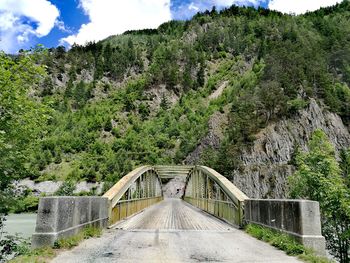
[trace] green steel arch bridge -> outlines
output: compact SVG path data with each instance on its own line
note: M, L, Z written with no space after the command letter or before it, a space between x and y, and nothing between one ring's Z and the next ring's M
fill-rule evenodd
M101 238L89 240L71 251L60 254L53 262L299 262L296 258L290 257L267 244L250 237L241 230L247 223L254 223L287 233L303 244L313 249L319 254L325 254L325 243L321 233L319 206L317 202L302 200L271 200L251 199L226 178L211 168L203 166L142 166L127 174L101 197L49 197L40 199L36 231L32 240L33 247L51 245L58 239L73 235L90 225L107 228Z

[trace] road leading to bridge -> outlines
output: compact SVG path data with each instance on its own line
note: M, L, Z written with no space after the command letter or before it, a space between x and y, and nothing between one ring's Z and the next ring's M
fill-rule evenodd
M113 229L107 230L101 238L87 240L72 250L61 254L52 262L92 262L175 262L275 262L281 262L288 263L301 262L291 257L267 244L251 237L242 231L238 230L179 199L165 199L165 200L115 225Z

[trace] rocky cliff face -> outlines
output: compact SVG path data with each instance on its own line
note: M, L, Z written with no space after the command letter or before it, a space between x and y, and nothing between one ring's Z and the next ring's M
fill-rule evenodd
M312 98L309 105L305 110L300 111L298 115L291 119L286 119L270 125L257 134L256 139L252 147L244 149L240 158L242 162L242 169L233 171L232 176L234 184L244 192L251 198L282 198L286 197L287 184L287 177L294 172L294 167L290 164L292 157L297 145L303 150L307 150L307 144L313 132L317 129L322 129L328 136L338 153L340 149L345 148L350 146L350 136L348 128L344 125L340 117L333 113L329 112Z
M206 149L210 148L218 150L222 141L224 137L224 127L227 126L228 119L227 118L227 113L216 112L210 117L208 124L208 134L203 138L201 140L197 146L194 151L189 154L184 161L185 164L189 164L191 165L196 164L200 161L201 156Z

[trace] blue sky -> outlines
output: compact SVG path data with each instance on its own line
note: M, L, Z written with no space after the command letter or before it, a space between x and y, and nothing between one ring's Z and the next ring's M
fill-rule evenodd
M127 30L131 30L147 28L157 28L160 24L173 19L182 20L189 19L199 11L210 9L215 5L219 9L233 5L242 5L261 6L287 13L299 14L317 9L322 6L330 6L342 0L223 0L0 0L0 50L10 53L16 53L20 48L27 49L41 43L47 47L55 47L59 45L71 46L73 43L84 44L88 41L99 41L111 35L120 34Z

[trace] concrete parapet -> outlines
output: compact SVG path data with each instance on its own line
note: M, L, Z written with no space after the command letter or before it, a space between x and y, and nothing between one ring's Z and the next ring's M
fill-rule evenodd
M245 201L244 214L246 223L252 223L260 225L284 232L294 237L294 238L305 246L313 249L318 255L325 255L325 239L321 233L321 227L319 203L314 201L304 200L292 200L284 199L286 200L260 199L249 199Z
M103 228L107 227L108 219L108 199L101 197L45 197L40 199L35 232L32 237L32 247L35 248L47 246L52 246L56 240L74 235L81 231L84 227L91 226Z

